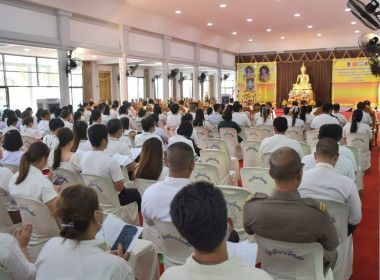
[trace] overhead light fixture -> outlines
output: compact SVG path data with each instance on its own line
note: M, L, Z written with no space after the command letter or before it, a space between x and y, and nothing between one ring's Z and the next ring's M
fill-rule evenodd
M176 10L175 13L177 14L181 14L182 13L181 10Z
M269 28L265 31L269 32L273 31Z
M360 33L360 30L355 30L355 33Z
M212 26L214 24L210 22L206 24L209 26Z
M320 33L318 33L317 36L320 37L323 35Z
M346 8L345 10L346 12L350 12L352 10L350 8Z
M228 6L225 4L220 4L220 8L226 8Z
M252 18L248 18L247 21L248 22L252 22L253 21Z
M279 38L282 40L286 38L283 36Z
M351 24L354 25L356 24L356 21L352 21Z
M237 35L237 32L232 32L232 35Z
M298 13L294 14L294 17L300 17L300 15L301 14Z
M97 58L97 56L95 55L93 55L92 58Z
M25 48L24 51L29 52L31 50L29 48Z
M308 25L307 28L310 29L314 27L312 25Z
M254 40L252 39L247 40L250 42L251 42Z

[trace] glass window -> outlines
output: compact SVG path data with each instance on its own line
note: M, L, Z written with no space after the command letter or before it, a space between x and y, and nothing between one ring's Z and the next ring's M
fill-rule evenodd
M4 72L2 71L0 71L0 86L5 86Z
M37 110L37 102L36 104L37 99L54 98L60 98L60 92L59 87L48 88L40 87L9 87L9 105L12 110L18 109L22 110L28 107L32 107L33 111L36 112Z
M70 89L71 97L71 102L73 106L73 110L76 111L79 107L80 104L83 104L83 88L72 88Z
M155 81L156 94L156 98L163 100L163 79L161 78L157 79Z
M145 89L145 82L144 78L139 77L138 80L138 98L146 98L144 97Z
M139 98L138 93L138 78L136 77L128 77L128 100L135 99Z
M43 73L59 73L58 59L41 58L38 58L38 72Z
M3 56L4 55L0 54L0 71L3 71Z
M193 97L192 88L192 80L185 80L182 82L183 90L183 98L191 98Z
M70 75L69 76L69 86L72 87L82 87L83 85L83 77L82 75L72 74Z
M39 85L44 87L47 86L49 87L54 86L59 86L59 74L53 74L39 73Z
M16 72L8 72L6 73L6 77L7 85L10 86L37 86L37 73Z
M5 65L6 71L27 72L36 72L36 58L34 57L19 56L9 55L4 55Z

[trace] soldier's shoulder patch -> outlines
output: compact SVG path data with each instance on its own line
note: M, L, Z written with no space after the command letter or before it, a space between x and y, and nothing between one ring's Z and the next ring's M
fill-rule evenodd
M323 205L323 203L311 198L303 198L302 201L306 204L314 208L318 209L322 212L326 212L326 207L324 203Z
M247 197L246 202L248 202L252 201L256 199L264 199L268 197L268 195L263 193L257 192Z

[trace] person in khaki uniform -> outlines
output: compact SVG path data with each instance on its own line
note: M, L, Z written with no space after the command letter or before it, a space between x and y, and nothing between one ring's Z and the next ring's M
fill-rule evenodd
M279 149L272 154L270 160L270 175L275 181L275 188L269 196L262 193L257 193L249 196L243 210L244 228L249 235L257 234L263 237L284 242L305 243L318 242L324 247L324 267L325 271L334 266L336 262L337 256L336 248L339 243L337 233L330 216L326 210L326 206L322 203L310 198L301 198L298 190L303 174L301 160L298 154L293 149L285 147Z

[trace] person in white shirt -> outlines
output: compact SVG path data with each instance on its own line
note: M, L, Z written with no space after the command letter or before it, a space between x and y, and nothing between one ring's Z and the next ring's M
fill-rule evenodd
M317 163L315 168L309 170L304 172L300 186L298 190L302 197L310 197L335 200L343 202L350 206L350 209L348 223L348 234L352 234L357 226L360 222L362 217L361 208L361 203L355 182L351 179L341 175L335 172L334 168L339 156L339 150L337 142L332 138L323 138L317 143L316 150L314 154Z
M153 134L155 134L161 137L162 142L165 143L168 141L168 137L164 130L164 129L161 128L159 122L159 117L154 113L149 116L151 118L153 118L154 122L155 128L153 132Z
M306 119L305 122L307 122L311 124L312 120L314 119L315 115L311 113L313 109L312 106L308 105L307 108L307 112L305 118Z
M193 126L205 127L210 135L213 131L213 129L210 123L208 123L210 122L205 120L205 116L203 111L202 109L198 109L196 112L196 116L193 122Z
M322 110L323 114L317 116L312 120L311 125L310 124L311 129L319 129L322 125L327 124L339 124L339 121L337 117L331 115L332 110L332 106L331 103L327 102L324 102L322 106Z
M72 130L73 130L73 125L70 121L70 116L71 118L70 112L67 110L62 110L60 116L62 119L65 125L65 127L67 127Z
M157 219L169 222L171 221L170 214L170 204L176 193L186 185L190 183L189 179L195 165L193 151L190 146L185 143L179 142L171 145L168 149L167 157L165 159L165 163L169 168L169 174L164 181L152 185L144 192L142 204L142 212L145 222L149 225L153 225L152 220Z
M82 159L81 163L80 163L83 174L94 174L105 177L112 181L116 191L119 192L118 197L121 206L136 202L140 210L141 204L141 198L137 190L138 189L124 188L124 177L119 162L115 159L107 155L104 151L108 145L108 130L106 126L99 124L95 124L88 129L88 134L89 140L92 146L92 151L88 152Z
M136 124L133 118L133 117L128 114L128 105L122 105L121 107L120 105L118 119L127 118L129 119L129 125L131 129L136 130ZM129 106L130 108L130 104L129 102Z
M172 114L171 115L167 117L167 127L177 127L180 125L181 121L181 116L179 113L179 105L177 104L174 104L170 105L170 110Z
M49 123L49 122L51 118L49 111L45 110L44 109L41 113L41 119L39 123L38 124L37 128L42 134L46 132L50 132Z
M332 115L337 117L341 126L344 127L346 125L347 121L345 116L339 113L340 109L340 104L336 103L334 104L333 105L333 111Z
M95 110L94 109L91 113L90 121L89 123L89 127L90 127L95 124L102 124L102 116L100 112L101 111Z
M33 128L34 122L34 120L32 116L28 116L23 119L23 127L21 130L21 136L24 137L30 137L34 139L36 140L34 141L41 141L42 136L40 132L36 129Z
M137 135L136 131L131 129L130 128L130 120L128 117L124 117L119 120L121 121L123 128L123 135L119 138L122 142L126 143L129 147L130 148L134 147L135 136Z
M7 127L3 129L3 135L9 131L11 130L15 130L19 131L20 130L16 127L18 120L18 118L14 116L10 116L9 118L8 116L7 123Z
M291 118L290 114L289 116L290 110L290 108L288 107L284 107L283 110L284 115L281 117L283 117L287 119Z
M31 223L25 223L21 228L17 228L13 234L13 236L7 233L0 233L0 266L2 267L12 275L14 279L33 280L35 279L36 271L37 269L32 260L27 249L27 246L30 240L31 233L33 228Z
M146 140L151 138L154 137L158 139L162 142L163 150L166 151L166 149L163 142L162 141L161 137L155 134L153 134L154 130L155 130L154 119L149 117L145 117L147 118L142 119L141 123L143 131L141 134L137 134L135 138L135 146L138 147L142 147L142 146Z
M91 115L90 107L88 103L83 103L84 115L83 114L84 118L84 120L87 124L89 122Z
M222 121L223 119L221 114L222 110L222 108L220 104L216 103L213 107L214 109L214 113L209 116L208 121L211 123L218 123Z
M259 153L261 159L264 159L264 153L271 153L275 152L279 148L287 147L291 148L297 152L301 160L304 156L303 150L298 141L289 138L284 134L288 128L287 120L283 117L278 117L273 121L274 131L274 136L265 138L260 145L260 149Z
M194 130L190 122L189 121L185 121L180 124L180 125L177 130L177 134L169 138L168 146L170 146L175 143L180 142L186 143L188 145L193 149L194 152L194 156L196 159L198 155L199 157L200 149L196 148L196 146L191 136L193 134L193 130Z
M106 125L109 119L109 115L107 115L105 114L106 106L104 103L103 104L99 104L97 108L97 109L101 114L101 124Z
M63 190L60 194L57 201L57 211L53 214L60 224L60 237L54 237L47 242L40 253L36 262L37 270L36 280L45 279L71 279L75 280L84 279L104 279L127 280L135 280L134 272L128 263L130 253L123 253L123 248L121 244L118 244L118 249L114 255L106 252L106 245L104 240L95 239L95 235L101 228L103 221L103 213L98 200L96 192L91 188L80 185L74 185Z
M20 161L22 156L25 152L20 150L22 148L23 144L22 138L20 132L17 130L10 130L4 134L3 141L3 156L1 160L1 163L5 164L20 165Z
M17 224L22 222L20 214L19 209L16 202L10 194L9 187L9 183L13 175L13 173L10 169L3 167L0 166L0 199L4 204L13 223L13 224Z
M110 111L110 119L114 119L118 117L118 115L119 115L117 110L119 106L117 105L119 104L114 102L112 105L112 109Z
M372 139L373 135L371 129L368 124L363 122L363 118L364 114L363 111L359 110L355 110L353 114L352 115L352 120L351 122L346 124L343 129L343 138L345 139L347 138L347 134L352 133L362 133L368 135L370 141Z
M233 106L233 110L234 112L232 116L232 121L236 122L238 125L246 127L250 127L251 125L250 120L249 120L247 115L243 112L242 111L242 105L237 101L236 101Z
M187 259L185 264L171 267L164 272L161 278L163 280L177 280L198 279L221 280L228 279L251 280L255 279L266 280L273 279L265 271L251 267L246 263L240 257L235 255L228 259L227 246L227 240L229 235L233 228L232 218L228 218L226 203L222 192L211 184L204 182L198 182L186 186L179 191L174 197L170 206L170 211L171 219L180 234L194 249L194 253Z
M367 125L371 126L373 122L372 118L369 113L365 112L364 113L365 105L363 102L359 102L357 105L357 110L359 110L363 112L363 114L361 122L362 123L369 124ZM353 122L352 121L353 114L350 118L349 122Z
M294 127L294 126L302 128L304 130L305 130L304 123L304 121L299 118L298 117L299 111L298 107L294 107L292 111L292 117L287 119L288 125L288 127Z
M265 107L262 107L261 110L261 115L258 120L257 119L256 125L267 125L272 126L273 124L273 120L269 118L268 113L269 113L269 109Z
M166 117L163 113L162 115L162 110L159 104L155 104L153 113L158 117L158 125L161 129L165 129L166 125ZM165 140L164 142L166 142Z
M92 148L91 144L88 139L87 132L87 130L88 126L86 122L82 121L78 121L74 123L73 128L74 139L73 140L73 145L71 151L79 153L83 155L84 153L92 150Z
M42 142L47 145L50 150L52 145L54 139L55 139L57 134L60 129L64 127L64 125L63 121L59 118L52 118L49 122L49 128L51 132L49 132L51 133L44 136Z

